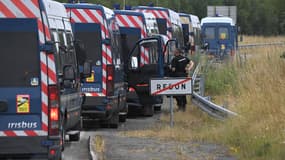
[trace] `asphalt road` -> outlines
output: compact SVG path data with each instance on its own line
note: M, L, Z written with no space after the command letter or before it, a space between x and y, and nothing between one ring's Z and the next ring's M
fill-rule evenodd
M93 138L97 135L103 138L105 144L104 159L107 160L176 160L187 160L191 159L200 160L236 160L236 158L231 156L225 147L214 144L201 143L193 142L186 142L166 141L150 138L143 138L125 137L118 133L121 131L134 130L141 130L148 127L153 126L153 124L159 121L160 114L156 114L152 117L138 117L127 119L127 122L120 124L118 129L101 128L98 124L92 123L96 125L92 128L88 128L81 132L81 138L79 142L66 142L66 145L64 153L64 160L89 160L88 141L89 137Z
M85 127L83 131L81 131L80 140L79 142L69 142L67 141L65 145L65 149L63 153L64 157L64 160L89 160L89 158L88 141L89 137L93 137L97 135L115 135L118 131L135 130L146 128L150 126L156 122L159 118L160 114L156 113L153 117L132 117L128 119L125 123L120 123L118 129L104 128L100 127L98 123L99 122L92 123L93 125L86 128Z

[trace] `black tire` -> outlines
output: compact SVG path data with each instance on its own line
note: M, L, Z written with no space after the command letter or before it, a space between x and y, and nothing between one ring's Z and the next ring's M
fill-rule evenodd
M63 160L62 151L59 156L55 157L56 158L52 160Z
M80 132L82 129L82 119L81 117L79 121L74 128L75 129L73 130L77 132L74 134L69 134L69 140L72 141L79 141L80 139Z
M156 106L154 107L154 111L159 111L157 112L161 111L161 104L160 106Z
M80 139L80 131L78 131L78 132L74 134L70 134L69 136L69 140L72 141L79 141Z
M146 116L150 116L150 117L154 115L154 109L153 105L149 104L145 104L147 105L144 105L143 110L143 115Z
M119 122L123 122L122 123L126 122L127 116L127 114L123 114L125 115L119 115Z

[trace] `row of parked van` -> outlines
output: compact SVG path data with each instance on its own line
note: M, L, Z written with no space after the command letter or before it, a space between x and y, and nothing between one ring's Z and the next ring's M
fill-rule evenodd
M168 67L173 56L172 50L176 47L183 47L191 31L199 33L199 25L191 25L191 15L185 14L179 14L167 8L139 6L131 10L112 10L101 5L90 4L86 3L64 4L50 0L0 0L0 48L1 52L0 65L0 159L20 158L25 159L62 159L61 153L64 148L65 135L69 135L69 140L79 141L80 131L85 122L96 119L113 127L117 127L119 122L125 122L129 109L138 108L143 115L152 116L155 108L160 108L162 103L162 97L154 97L149 94L149 84L150 78L168 76L169 72ZM181 23L181 16L190 18L186 22Z

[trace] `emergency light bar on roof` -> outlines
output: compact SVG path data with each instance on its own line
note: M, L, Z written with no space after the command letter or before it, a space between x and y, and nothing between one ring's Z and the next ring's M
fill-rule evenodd
M232 19L228 17L206 17L207 18L203 18L201 21L201 25L203 25L205 23L229 23L233 26L235 25Z

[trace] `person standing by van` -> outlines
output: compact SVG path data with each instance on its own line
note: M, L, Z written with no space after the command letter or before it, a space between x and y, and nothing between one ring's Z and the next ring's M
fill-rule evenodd
M176 48L174 52L175 57L172 59L171 64L171 76L174 77L188 77L189 75L190 70L193 68L194 64L194 62L188 58L182 55L183 51L181 49L177 48ZM187 103L186 99L186 95L181 95L173 97L176 99L179 111L180 110L185 111L186 109L186 103Z

